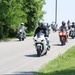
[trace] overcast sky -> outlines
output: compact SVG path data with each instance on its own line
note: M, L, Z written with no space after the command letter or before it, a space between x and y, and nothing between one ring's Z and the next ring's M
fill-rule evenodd
M62 21L68 22L66 21L70 20L72 23L74 21L75 23L75 0L57 0L57 20L58 24L60 25ZM45 22L48 22L49 24L53 21L55 21L55 2L56 0L44 0L46 1L46 5L44 5L43 10L46 11L46 15L45 13L44 18Z

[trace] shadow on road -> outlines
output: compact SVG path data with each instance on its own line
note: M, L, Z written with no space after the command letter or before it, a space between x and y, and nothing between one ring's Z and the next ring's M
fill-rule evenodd
M73 69L65 69L60 71L58 70L57 70L53 72L48 72L50 71L43 73L45 72L15 72L15 74L3 74L6 75L34 75L36 73L38 75L75 75L75 70ZM73 68L73 67L72 66L72 68ZM49 69L48 68L48 70L49 70Z
M23 42L18 40L19 39L12 39L14 40L10 39L12 40L4 40L0 41L0 43L3 42Z
M16 72L13 74L3 74L6 75L32 75L38 72Z
M72 39L72 37L67 38L70 39ZM74 39L75 39L75 38L74 37Z
M23 56L30 57L37 57L38 58L37 54L33 54L31 55L25 55ZM45 56L45 54L44 54L39 57Z
M34 54L30 55L25 55L23 56L30 57L37 57L37 54Z
M53 46L62 46L62 44L53 44Z

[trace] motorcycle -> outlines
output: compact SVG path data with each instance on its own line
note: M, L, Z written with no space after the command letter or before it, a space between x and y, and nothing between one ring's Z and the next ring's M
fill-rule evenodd
M33 38L35 45L35 46L37 53L38 58L39 57L43 55L46 55L47 53L48 46L47 43L45 36L44 38L44 33L40 32Z
M65 45L67 41L67 38L65 38L69 36L68 35L66 31L64 29L63 31L59 31L59 35L60 41L62 45Z
M19 41L24 41L25 37L25 35L22 31L22 29L20 29L18 33L18 37Z
M69 32L69 36L72 37L73 40L75 36L75 29L73 28L71 28Z

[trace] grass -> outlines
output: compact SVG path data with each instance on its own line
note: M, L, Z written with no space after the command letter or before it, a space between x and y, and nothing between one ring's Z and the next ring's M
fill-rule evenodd
M29 37L34 35L34 32L30 32L32 33L27 33L26 36Z
M34 75L75 75L75 46L74 46L70 48L65 54L61 55L52 61L50 62L46 65L45 66L44 68L43 68L37 73Z
M2 41L8 41L9 40L18 38L17 35L16 37L8 38L6 38L0 39L0 43ZM34 35L34 32L29 32L31 33L26 33L26 37L30 37Z

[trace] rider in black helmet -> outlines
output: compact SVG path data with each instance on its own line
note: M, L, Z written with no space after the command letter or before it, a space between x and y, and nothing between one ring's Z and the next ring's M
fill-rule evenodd
M72 22L72 26L71 27L75 29L75 22Z
M71 27L71 23L69 19L67 22L67 25L69 31Z
M44 33L46 38L47 44L49 47L50 49L50 43L49 39L48 30L46 26L45 27L44 23L38 23L38 26L35 31L34 36L35 37L37 33L39 33L41 31Z
M63 31L67 32L67 29L65 21L62 21L62 24L59 29L61 31ZM66 37L66 43L68 41L67 38L68 38L68 34Z
M47 35L46 34L46 30L47 30L43 23L39 23L38 26L35 31L34 36L35 37L38 32L39 34L40 30L45 34L45 38Z
M21 23L20 27L18 29L18 35L19 37L19 32L21 29L24 37L25 39L26 37L26 32L25 32L27 29L28 28L24 26L24 23Z
M62 21L62 26L65 26L66 22L65 24L65 21Z
M64 29L66 32L67 30L67 29L65 21L62 21L62 24L59 29L62 31Z

